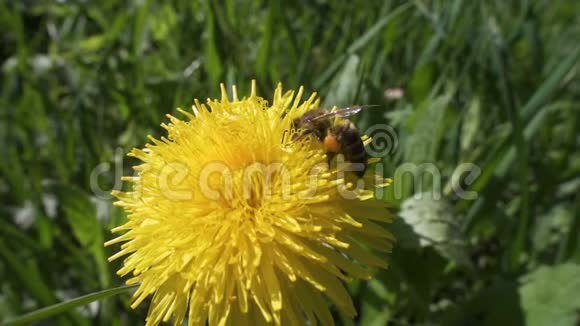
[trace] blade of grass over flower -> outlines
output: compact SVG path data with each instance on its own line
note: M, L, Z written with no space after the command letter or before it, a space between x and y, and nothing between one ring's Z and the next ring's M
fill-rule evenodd
M105 299L116 295L131 291L139 285L130 285L128 286L122 286L89 294L63 302L51 306L45 307L7 321L3 326L12 326L27 325L36 321L42 320L55 315L92 302Z

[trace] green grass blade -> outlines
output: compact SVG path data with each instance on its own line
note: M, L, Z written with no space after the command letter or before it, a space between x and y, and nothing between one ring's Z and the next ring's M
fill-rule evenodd
M524 135L527 140L532 139L537 133L541 125L536 118L540 112L547 108L546 104L552 99L556 91L560 89L562 81L566 76L580 60L580 46L577 46L574 51L554 69L548 77L540 86L529 101L525 105L521 111L521 119L524 125ZM481 170L493 172L489 177L481 177L476 180L470 190L478 192L483 190L491 177L503 178L507 175L508 169L515 158L515 148L511 146L506 139L501 145L496 152L497 154L484 165ZM458 210L463 210L472 205L470 201L463 200L458 206ZM484 207L479 202L475 207ZM476 221L470 221L469 224L473 224ZM478 202L485 199L479 198ZM477 215L475 212L471 214Z
M362 35L350 45L346 51L346 53L340 56L333 62L329 66L314 83L314 87L318 89L325 85L336 71L340 68L343 63L349 56L351 54L362 48L376 36L390 22L396 17L404 12L411 7L411 3L407 3L398 7L398 8L394 10L388 15L380 19Z
M275 24L280 20L279 17L280 4L278 0L273 0L269 2L270 6L270 10L262 38L260 48L256 60L256 73L259 78L264 79L266 78L268 71L268 66L270 62L271 53L273 36L275 29Z
M499 77L499 86L503 104L506 109L512 130L513 143L516 149L516 160L521 196L521 205L520 216L517 223L514 241L512 242L510 260L510 265L513 270L517 269L519 259L521 254L525 251L527 244L528 229L530 224L529 209L528 162L527 145L525 141L521 118L517 111L515 97L510 74L511 70L509 59L505 42L497 25L494 24L496 20L491 20L490 27L494 41L495 48L493 50L492 58Z
M123 286L92 293L60 303L39 309L8 321L3 326L10 326L27 325L33 322L41 320L69 310L98 300L102 300L119 294L131 291L139 285L131 285L129 286Z
M553 70L547 79L538 90L526 104L522 110L523 118L524 121L529 121L539 109L540 109L551 99L554 94L561 86L561 82L580 60L580 44Z

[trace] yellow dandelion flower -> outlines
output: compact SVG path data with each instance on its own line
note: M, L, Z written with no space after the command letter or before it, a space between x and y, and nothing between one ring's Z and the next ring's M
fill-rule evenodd
M271 105L256 95L256 85L252 83L251 95L240 100L234 87L231 101L222 84L222 100L208 100L206 105L196 100L192 114L179 109L187 121L168 115L170 124L162 124L169 136L154 140L143 149L134 149L129 155L144 161L135 168L138 175L124 179L133 182L133 191L113 193L120 200L114 203L128 212L128 221L112 232L125 232L105 245L123 242L121 250L109 260L126 257L118 275L132 275L127 284L139 284L132 304L134 308L151 295L152 299L146 323L152 326L171 319L177 326L187 317L190 325L257 325L264 324L303 325L307 320L312 324L332 325L333 321L326 298L351 317L357 314L344 284L354 277L370 279L374 267L386 267L385 253L390 251L394 238L383 226L392 219L383 204L374 200L374 187L386 186L385 180L365 176L366 187L355 187L338 168L328 164L326 154L319 142L311 137L289 137L294 131L292 121L320 105L315 93L302 103L303 90L284 92L278 85ZM370 252L383 252L378 256Z

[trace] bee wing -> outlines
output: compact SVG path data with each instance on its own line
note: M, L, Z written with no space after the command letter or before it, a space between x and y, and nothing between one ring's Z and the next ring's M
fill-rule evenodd
M351 116L358 113L362 110L362 106L354 106L350 107L340 108L334 111L335 115L341 117L346 117Z
M356 106L341 108L337 109L333 111L330 111L321 115L316 116L310 119L310 121L316 121L325 119L329 119L335 117L339 117L343 118L348 117L354 115L358 113L364 108L372 107L376 107L378 105L368 105L362 106L358 105Z

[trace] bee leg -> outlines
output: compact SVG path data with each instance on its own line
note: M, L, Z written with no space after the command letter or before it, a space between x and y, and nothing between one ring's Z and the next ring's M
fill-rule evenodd
M331 162L335 157L337 153L333 152L326 152L327 160L329 167L331 166Z
M293 133L292 136L291 140L294 142L297 142L305 138L314 132L311 130L306 130L299 133Z

